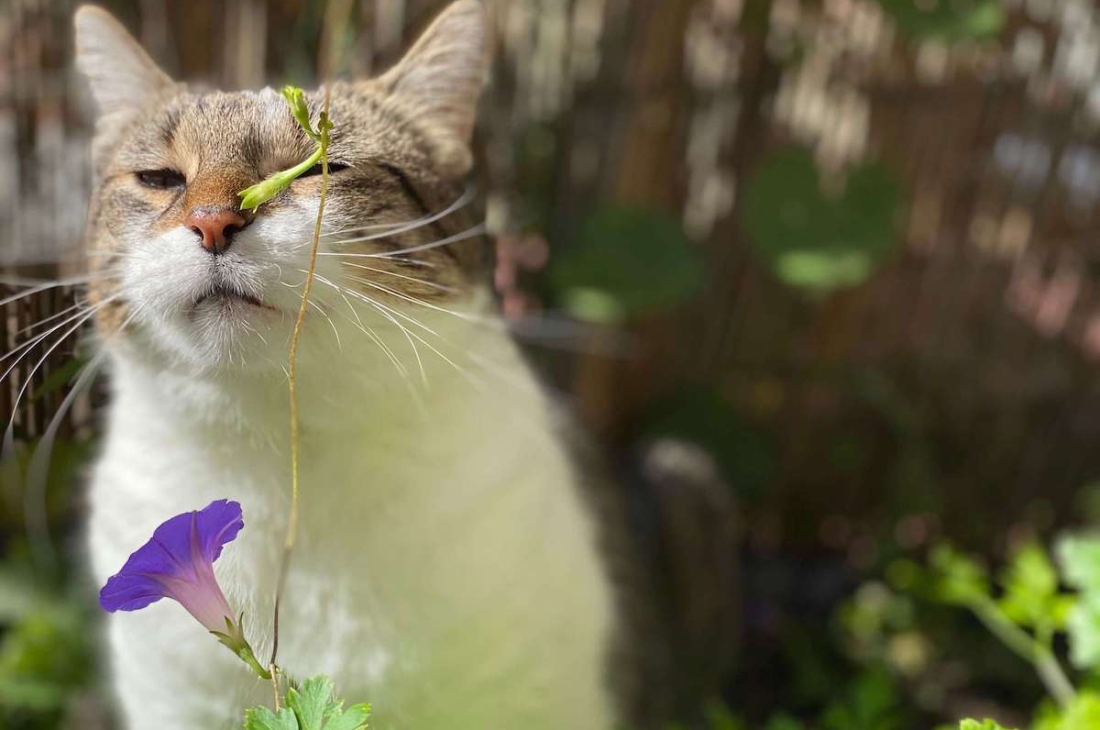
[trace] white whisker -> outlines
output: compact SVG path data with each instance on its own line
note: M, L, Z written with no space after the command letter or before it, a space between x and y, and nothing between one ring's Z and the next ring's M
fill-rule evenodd
M325 252L320 252L320 256L340 256L350 258L389 258L432 249L456 243L483 235L487 232L487 226L484 222L467 230L441 240L423 244L395 251L369 254L349 254Z
M459 292L455 288L429 281L387 270L349 262L342 262L347 266L387 275L417 283L442 291L453 294Z
M324 234L324 238L355 231L386 229L383 233L363 237L340 240L336 243L343 243L362 242L399 235L433 223L464 207L473 201L476 196L476 190L470 187L453 203L441 212L408 222L395 224L375 224L359 227L349 228Z

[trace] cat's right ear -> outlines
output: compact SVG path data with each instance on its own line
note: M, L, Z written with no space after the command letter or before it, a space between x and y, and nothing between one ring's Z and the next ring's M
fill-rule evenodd
M99 108L101 118L126 115L141 109L153 98L171 86L173 82L155 63L123 25L104 9L84 4L77 11L74 17L77 67L88 77L93 96Z

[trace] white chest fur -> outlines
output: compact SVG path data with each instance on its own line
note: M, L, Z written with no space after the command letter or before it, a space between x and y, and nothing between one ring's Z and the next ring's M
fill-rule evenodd
M348 699L375 705L373 728L474 730L562 728L605 730L613 724L602 676L612 620L610 594L596 555L594 532L568 459L554 434L553 416L511 343L492 327L465 325L448 340L464 343L452 352L421 353L424 375L411 366L412 385L363 338L305 340L302 367L302 523L282 615L280 662L295 677L328 672ZM163 519L225 497L241 502L246 528L218 562L217 571L232 606L245 612L248 632L261 657L271 650L271 606L289 497L286 390L283 377L170 374L122 352L115 357L113 402L106 445L93 477L90 540L95 577L101 584ZM112 616L109 631L117 692L130 728L172 730L238 727L244 705L269 700L269 691L176 605L163 601L142 612ZM476 350L478 363L460 355Z

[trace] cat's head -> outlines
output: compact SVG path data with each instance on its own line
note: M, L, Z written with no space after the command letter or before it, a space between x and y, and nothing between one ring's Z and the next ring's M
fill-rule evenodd
M88 80L99 111L93 154L97 182L91 206L86 245L94 274L89 295L101 335L193 367L275 366L285 360L287 341L300 304L322 185L319 169L304 175L254 213L240 211L238 193L271 174L298 164L315 149L277 91L211 92L192 90L166 76L120 23L104 10L85 6L76 15L77 61ZM308 327L352 326L365 331L394 325L397 313L469 299L480 285L485 242L462 207L469 199L465 179L471 166L470 144L478 99L488 66L488 17L480 0L459 0L442 14L398 65L380 77L332 84L329 90L333 124L330 186ZM325 92L306 93L315 121L324 103Z

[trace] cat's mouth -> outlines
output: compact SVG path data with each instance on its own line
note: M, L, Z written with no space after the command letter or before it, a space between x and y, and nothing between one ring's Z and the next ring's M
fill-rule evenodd
M224 285L215 284L194 301L192 308L195 309L207 302L223 303L227 304L240 303L254 307L274 311L278 311L273 307L266 304L256 297L252 295Z

